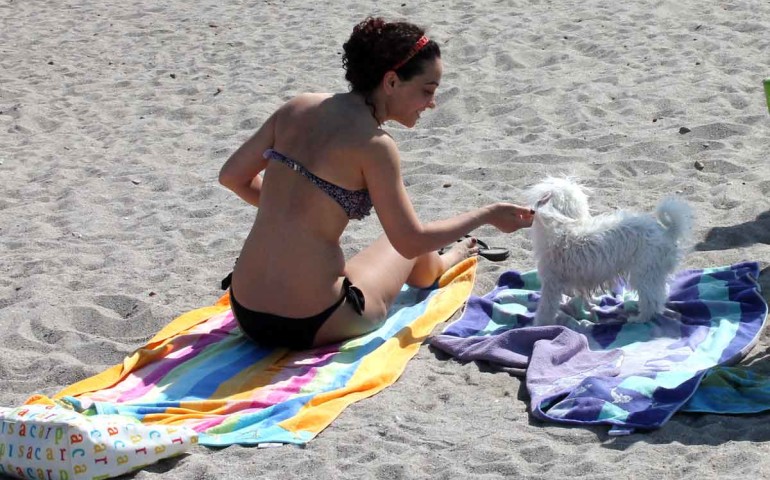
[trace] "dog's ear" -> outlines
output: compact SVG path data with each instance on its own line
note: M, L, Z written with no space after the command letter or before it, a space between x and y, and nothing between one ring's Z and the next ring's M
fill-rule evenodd
M552 192L546 192L536 203L536 208L540 208L547 204L552 197Z

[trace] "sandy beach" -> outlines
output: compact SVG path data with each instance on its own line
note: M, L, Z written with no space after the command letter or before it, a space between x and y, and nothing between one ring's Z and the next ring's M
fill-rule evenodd
M430 221L495 201L523 202L523 190L547 175L573 174L591 188L594 212L626 208L649 212L662 197L676 192L695 209L693 248L681 268L701 268L757 260L765 300L770 299L770 121L761 81L770 76L770 3L761 0L608 2L600 0L526 1L467 0L354 2L203 0L195 2L41 1L2 0L0 12L0 406L18 406L34 393L51 394L119 362L179 314L215 302L256 212L216 182L220 165L284 100L305 91L346 91L340 51L354 24L371 14L423 24L441 47L445 71L435 110L426 113L414 129L388 124L384 127L400 145L405 183L421 220ZM475 364L461 364L424 344L397 383L374 397L355 403L306 447L194 449L188 454L147 467L132 478L237 479L339 479L770 478L770 413L741 416L678 414L660 430L621 437L608 437L606 427L576 428L543 423L529 417L522 379ZM489 227L474 232L490 245L509 247L512 255L502 263L480 260L474 294L488 293L502 272L535 268L527 232L505 235ZM382 233L376 217L351 223L342 239L345 256L351 256ZM754 371L770 375L770 334L766 331L743 363Z

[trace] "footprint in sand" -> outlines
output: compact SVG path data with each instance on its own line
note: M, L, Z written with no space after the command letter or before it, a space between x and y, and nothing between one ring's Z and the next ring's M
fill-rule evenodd
M725 123L713 123L705 125L693 127L690 133L693 137L711 140L719 140L731 137L737 135L745 135L750 131L747 127L740 125Z

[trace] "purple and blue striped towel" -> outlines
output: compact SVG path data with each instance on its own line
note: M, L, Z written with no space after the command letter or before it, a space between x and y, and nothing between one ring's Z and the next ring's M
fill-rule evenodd
M526 387L530 395L532 415L540 419L578 425L603 424L611 426L610 434L621 435L640 429L659 428L692 397L704 376L712 367L734 364L741 360L756 343L766 320L768 309L757 284L759 264L748 262L724 267L679 272L671 278L667 307L671 312L646 323L626 323L627 318L636 312L636 293L621 286L585 304L575 299L563 305L555 326L530 327L539 297L540 284L535 271L521 273L510 271L503 274L495 288L484 297L471 297L462 316L430 341L434 346L465 362L481 360L516 371L526 372Z

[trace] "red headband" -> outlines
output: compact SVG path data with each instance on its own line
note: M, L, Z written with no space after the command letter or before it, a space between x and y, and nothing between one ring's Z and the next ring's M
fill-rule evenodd
M421 36L410 50L407 56L401 61L394 66L391 70L395 71L401 67L414 57L421 49L425 47L429 41L428 37L424 36Z

